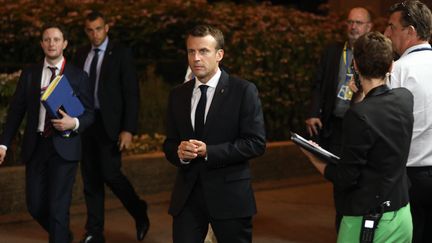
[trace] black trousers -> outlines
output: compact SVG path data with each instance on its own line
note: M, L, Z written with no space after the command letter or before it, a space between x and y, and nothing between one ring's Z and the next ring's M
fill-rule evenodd
M411 187L409 192L410 198L410 203L413 222L413 243L428 243L432 242L432 195L432 165L427 167L407 167L407 173L411 183Z
M58 155L53 145L52 138L47 138L39 137L36 148L31 160L26 163L26 201L29 212L34 219L49 233L49 243L66 243L70 241L69 228L69 212L72 196L72 190L76 175L78 165L78 161L69 161L65 160Z
M110 139L106 133L101 120L100 114L97 114L95 123L83 133L83 155L81 167L82 176L84 184L84 192L87 209L87 218L86 229L89 234L102 234L104 230L104 208L105 190L104 185L106 184L119 199L127 210L136 221L140 221L145 212L144 202L140 200L133 187L129 181L121 171L121 153L118 148L117 142Z
M204 198L202 186L198 179L181 213L173 218L173 243L203 243L207 234L209 222L212 227L213 231L218 242L229 243L252 243L252 217L228 219L214 219L209 216L207 207Z

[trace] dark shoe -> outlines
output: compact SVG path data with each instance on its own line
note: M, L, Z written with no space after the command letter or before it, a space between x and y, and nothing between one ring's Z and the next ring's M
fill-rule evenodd
M136 220L137 239L138 241L142 241L145 237L149 229L150 225L150 224L147 212L147 203L144 201L142 201L144 215L138 220Z
M84 238L79 242L82 243L105 243L105 239L103 235L101 234L85 234Z

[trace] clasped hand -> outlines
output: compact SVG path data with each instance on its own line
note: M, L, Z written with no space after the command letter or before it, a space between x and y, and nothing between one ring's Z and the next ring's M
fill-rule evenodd
M207 156L206 145L204 142L198 140L192 139L191 139L187 141L182 141L178 147L177 153L179 158L183 161L189 161L198 157L205 157Z
M61 131L71 130L75 128L76 124L76 122L74 118L69 116L68 114L60 109L59 112L62 117L61 119L52 119L51 121L53 126L56 130Z

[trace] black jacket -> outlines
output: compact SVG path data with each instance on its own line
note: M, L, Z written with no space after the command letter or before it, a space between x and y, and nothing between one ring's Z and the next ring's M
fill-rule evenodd
M132 55L131 50L116 42L109 41L105 53L101 67L98 85L98 96L103 124L109 137L113 140L117 140L118 136L121 131L127 131L133 133L137 133L139 95L139 89L136 72L135 64ZM75 56L74 61L78 67L84 69L85 61L92 47L89 45L78 50Z
M337 166L330 164L326 167L325 177L333 182L340 193L341 200L335 201L342 205L335 205L343 215L365 215L372 209L376 208L385 201L391 201L391 206L385 211L394 211L408 204L408 182L406 172L406 164L410 147L413 124L413 96L406 88L390 89L384 85L375 88L369 92L363 101L352 106L346 113L343 124L342 154L340 162Z
M23 141L22 150L22 158L24 163L28 161L31 157L38 141L37 134L37 127L39 123L39 116L41 92L41 81L43 62L24 68L20 77L13 97L8 112L3 134L0 139L0 144L9 146L26 114L26 124ZM66 63L63 75L67 77L74 91L85 107L85 111L79 118L79 126L78 133L73 132L69 138L62 137L59 133L55 133L53 137L53 144L59 155L66 160L75 161L81 159L81 142L80 133L93 123L94 118L93 107L93 101L87 75L81 70L70 64Z
M252 83L230 76L223 70L204 125L203 140L207 146L208 161L200 160L192 160L189 165L182 165L177 155L178 144L182 141L194 138L194 132L191 122L191 99L195 81L194 79L175 88L170 94L167 115L167 137L164 143L164 152L169 162L176 166L178 170L171 201L169 212L174 216L180 213L196 181L201 180L207 206L211 217L219 219L249 217L256 213L255 199L251 185L251 173L248 160L263 154L265 149L265 130L262 110L256 87Z

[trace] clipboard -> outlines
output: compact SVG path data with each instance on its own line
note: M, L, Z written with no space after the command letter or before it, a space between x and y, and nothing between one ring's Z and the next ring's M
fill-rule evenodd
M312 153L327 162L333 163L337 163L340 159L340 157L322 148L311 143L307 140L301 136L293 132L291 132L291 140L297 145Z

